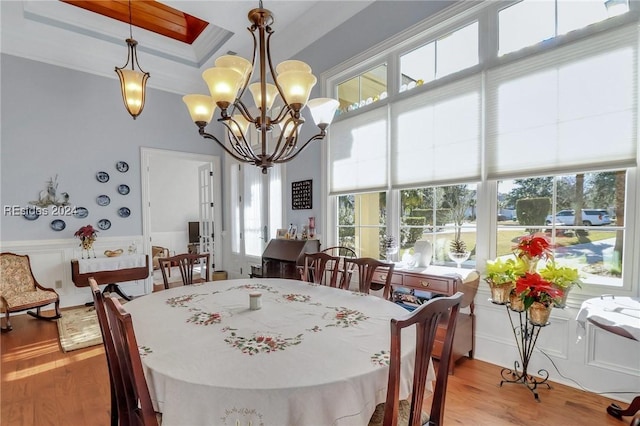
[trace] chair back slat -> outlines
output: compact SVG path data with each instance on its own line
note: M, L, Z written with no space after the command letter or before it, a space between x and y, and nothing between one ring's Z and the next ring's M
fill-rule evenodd
M159 425L151 400L148 386L145 378L131 316L123 307L115 296L105 297L105 305L109 324L111 328L114 346L120 368L120 378L122 382L129 423L119 423L145 426Z
M339 278L337 284L338 287L342 289L349 289L351 278L355 264L346 265L346 259L356 258L357 256L356 252L351 248L343 246L333 246L321 251L323 252L340 259L338 268L339 272Z
M326 253L320 252L315 253L305 253L304 258L304 268L302 274L302 280L304 281L335 287L337 286L337 280L339 273L339 266L340 258L332 256Z
M204 282L208 282L210 277L209 264L210 266L210 253L201 253L197 254L193 253L185 253L169 257L161 258L158 259L159 265L162 273L165 289L169 288L168 270L174 265L177 265L180 271L183 285L190 285L194 283L194 271L196 267L199 267L201 280Z
M406 317L391 319L391 336L390 359L388 385L385 406L383 425L388 426L397 426L400 403L399 398L401 363L401 333L404 328L415 326L416 330L416 350L412 392L409 410L409 426L416 426L421 425L422 410L427 375L433 351L438 324L443 316L448 316L447 329L442 350L442 355L439 362L429 418L429 425L439 426L443 424L445 398L455 327L463 294L459 292L452 296L435 298L422 305Z
M92 276L88 280L92 293L95 309L103 340L108 369L111 395L111 426L117 426L119 422L120 417L123 424L129 424L128 415L125 397L124 386L121 377L121 371L114 343L112 332L108 322L104 299L96 280Z
M380 278L375 276L376 273L384 278L384 284L379 288L373 288L375 290L383 289L383 298L389 300L391 293L391 282L395 265L392 263L388 263L372 258L357 258L353 259L345 259L345 265L354 265L358 268L359 288L359 292L369 294L372 288L372 282L375 278Z

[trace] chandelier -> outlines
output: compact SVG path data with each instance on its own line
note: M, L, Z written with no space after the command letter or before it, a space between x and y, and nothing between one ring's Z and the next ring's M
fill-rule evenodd
M270 37L274 32L271 26L274 20L271 12L263 8L260 0L259 7L248 12L248 18L252 25L248 29L253 37L254 45L252 62L236 55L225 55L216 59L215 66L204 71L202 75L209 89L210 95L189 94L183 97L192 119L198 127L200 135L217 143L236 160L261 167L264 174L275 164L291 161L312 141L323 139L339 104L338 100L327 98L309 99L310 92L317 80L306 63L295 60L287 60L273 67L270 50ZM303 143L298 143L298 138L304 119L300 113L307 105L319 132ZM211 122L216 107L220 109L220 115L217 121L224 125L227 136L224 141L205 131L205 127ZM256 109L249 108L243 99L247 87L252 94ZM279 94L281 102L279 106L272 107ZM257 141L252 139L250 125L256 130L252 134L257 136ZM250 84L254 74L258 74L259 80ZM269 73L273 84L266 81Z
M123 67L115 67L115 71L118 75L120 81L121 91L125 107L134 120L142 111L144 107L146 91L146 83L150 75L149 73L142 70L138 62L136 48L138 42L132 38L132 24L131 1L129 0L129 14L130 36L126 41L128 48L128 54L127 61ZM128 69L129 65L131 69Z

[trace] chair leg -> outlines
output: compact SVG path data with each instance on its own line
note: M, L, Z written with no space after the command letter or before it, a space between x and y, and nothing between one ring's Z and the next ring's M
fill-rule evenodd
M8 332L12 330L12 327L10 323L9 315L10 315L8 310L6 311L5 312L5 327L1 327L0 325L0 331L4 333L4 332Z

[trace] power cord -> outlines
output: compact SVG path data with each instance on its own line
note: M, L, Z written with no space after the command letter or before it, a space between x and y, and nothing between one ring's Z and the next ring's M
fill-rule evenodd
M551 363L559 375L563 378L569 381L574 383L582 390L599 395L612 394L633 394L638 393L638 390L630 391L619 391L597 392L592 390L585 387L580 383L574 379L566 376L561 372L556 364L552 358L545 352L539 348L534 348L538 351L544 355Z

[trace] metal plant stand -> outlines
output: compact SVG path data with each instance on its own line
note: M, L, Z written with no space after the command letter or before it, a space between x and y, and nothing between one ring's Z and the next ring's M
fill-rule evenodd
M513 311L508 304L506 306L509 318L517 345L521 361L515 360L513 369L505 368L501 370L502 381L500 383L501 388L504 383L520 383L525 385L532 393L537 401L540 402L539 396L536 389L540 385L545 385L549 390L551 387L547 382L549 375L548 371L544 369L537 370L538 377L532 375L528 373L529 362L539 335L541 328L549 324L539 325L534 324L529 321L529 316L527 311ZM519 324L515 324L512 315L518 314Z

